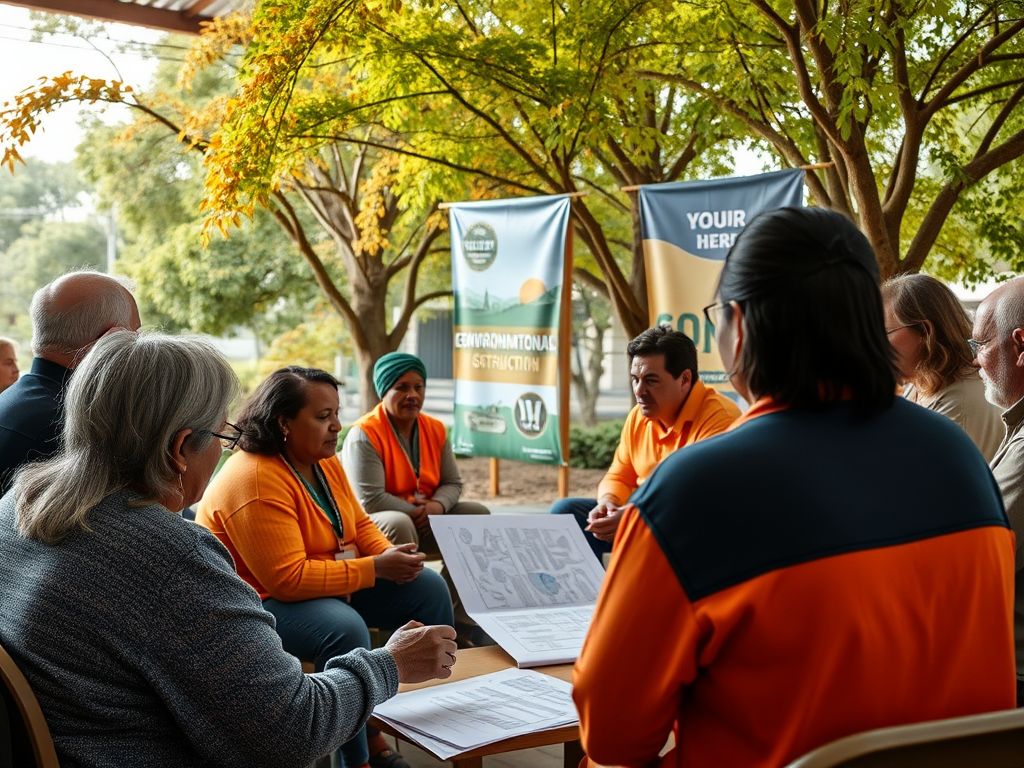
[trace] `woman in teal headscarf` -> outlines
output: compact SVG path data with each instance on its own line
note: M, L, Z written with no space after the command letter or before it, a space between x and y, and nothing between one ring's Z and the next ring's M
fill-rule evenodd
M422 413L427 375L423 362L416 355L394 352L380 357L374 368L374 384L381 403L354 423L346 437L342 451L343 467L363 508L393 544L416 543L421 551L435 554L438 550L427 519L432 514L488 514L489 510L480 503L460 501L463 486L445 426L439 420ZM455 610L456 629L464 641L474 626L456 599ZM457 594L445 569L443 573L453 596Z

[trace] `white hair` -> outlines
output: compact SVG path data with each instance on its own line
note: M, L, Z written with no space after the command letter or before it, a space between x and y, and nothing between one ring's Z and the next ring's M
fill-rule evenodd
M35 292L30 307L33 330L32 348L37 357L52 354L74 354L87 348L112 327L130 327L136 309L130 294L135 284L129 279L89 270L80 270L63 275ZM100 288L86 299L69 306L58 308L54 303L62 283L68 279L83 275L101 279L96 281Z
M16 499L19 532L28 537L53 545L75 530L88 530L87 515L92 508L108 495L125 489L140 489L145 504L171 495L178 490L177 473L171 461L171 446L176 435L184 429L193 429L195 450L204 449L224 419L230 402L238 393L238 381L228 363L210 343L202 338L122 331L103 336L76 370L66 395L63 432L59 454L47 461L24 465L16 475L13 489Z
M1024 328L1024 278L1016 278L1004 284L1004 289L993 308L992 316L999 337L1004 338L1018 328Z

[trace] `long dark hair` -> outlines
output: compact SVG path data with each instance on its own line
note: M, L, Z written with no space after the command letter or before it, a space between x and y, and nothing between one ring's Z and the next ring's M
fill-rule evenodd
M895 355L886 338L876 256L865 236L843 215L823 208L784 208L761 213L741 232L726 258L717 291L720 302L736 301L743 309L745 340L738 366L754 396L769 396L786 405L812 405L851 393L860 413L870 413L890 406L894 398L896 386Z
M291 366L274 372L264 380L244 403L236 420L238 426L244 433L238 444L243 451L270 455L280 453L283 447L283 436L279 423L279 417L295 418L308 401L306 390L309 383L323 383L338 387L338 382L331 374L319 369Z

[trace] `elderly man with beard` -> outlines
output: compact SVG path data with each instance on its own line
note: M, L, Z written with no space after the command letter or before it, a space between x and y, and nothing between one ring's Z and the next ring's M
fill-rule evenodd
M1024 551L1024 428L1024 304L1024 278L1017 278L1003 284L982 301L977 310L970 343L975 355L974 363L980 370L987 400L1004 410L1001 416L1007 431L990 465L1001 492L1008 518L1016 536L1015 589L1015 632L1017 675L1017 705L1024 705Z

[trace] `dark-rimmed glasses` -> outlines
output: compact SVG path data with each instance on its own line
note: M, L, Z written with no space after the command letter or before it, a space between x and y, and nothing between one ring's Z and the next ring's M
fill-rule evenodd
M719 313L726 309L730 304L722 302L718 302L705 306L703 309L703 313L706 320L709 324L717 327L718 323L712 316L713 312L717 317Z
M235 434L230 435L209 431L212 436L220 439L222 447L227 450L233 450L237 445L239 441L245 434L239 427L226 421L225 425L236 431Z

